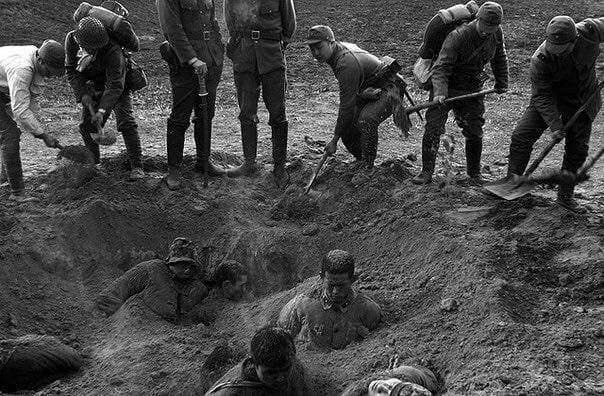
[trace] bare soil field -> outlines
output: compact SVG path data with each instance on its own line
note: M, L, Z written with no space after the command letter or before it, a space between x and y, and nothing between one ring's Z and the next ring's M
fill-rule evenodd
M400 140L390 119L381 127L377 166L371 175L357 175L350 166L352 158L341 145L335 157L329 160L310 195L302 191L331 134L337 113L338 87L329 67L315 63L302 41L308 27L321 23L332 26L338 39L354 42L376 54L399 58L409 81L424 25L438 9L456 3L449 1L374 0L366 3L347 0L296 0L299 31L287 50L289 84L287 102L290 127L288 166L293 182L284 192L272 182L268 115L260 105L259 159L265 168L257 178L212 179L207 190L192 169L195 151L192 133L187 137L184 189L170 192L160 180L166 171L165 124L171 106L167 67L159 58L158 45L163 40L152 1L122 1L129 8L143 47L135 57L151 77L149 86L135 95L135 112L140 126L146 180L128 183L123 142L102 149L101 170L87 169L55 158L55 152L30 136L22 136L22 156L28 192L40 202L17 205L8 202L8 187L0 189L0 339L29 334L53 334L86 357L82 371L37 391L39 395L200 394L245 355L253 330L272 320L288 299L317 279L322 254L334 248L347 249L358 258L359 288L381 304L385 322L365 340L341 350L318 351L301 344L298 351L314 385L313 395L337 395L350 382L387 368L391 357L398 354L403 362L428 364L443 380L445 394L603 394L604 390L603 353L604 327L604 160L592 170L592 179L578 186L579 201L589 209L586 215L575 215L555 205L555 190L544 187L514 202L502 201L464 183L463 138L451 120L446 126L459 143L451 160L455 175L452 187L442 191L443 165L439 159L435 183L420 188L409 181L420 168L422 125L416 116L409 140ZM165 256L172 238L186 236L206 248L209 268L226 258L239 260L249 268L254 299L234 304L209 297L207 324L175 326L146 313L135 298L109 319L93 308L92 300L108 283L142 260ZM529 58L544 37L545 24L555 15L566 14L578 19L604 15L604 3L593 1L504 1L506 45L510 59L511 85L508 94L488 97L482 172L491 180L504 176L510 135L530 97ZM0 0L0 45L40 43L47 37L61 41L72 25L70 16L80 1ZM231 167L241 161L238 112L231 66L227 60L219 89L212 156L215 163ZM77 106L64 79L48 85L42 103L44 123L65 144L80 144ZM592 153L604 144L604 115L597 116L590 145ZM555 167L561 163L561 148L555 149L542 166ZM427 100L427 95L410 84L412 96L419 102ZM455 298L457 309L443 310L441 300Z

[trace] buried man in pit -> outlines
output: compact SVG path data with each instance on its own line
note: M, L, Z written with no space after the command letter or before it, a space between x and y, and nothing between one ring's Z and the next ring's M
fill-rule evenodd
M381 309L377 303L361 293L353 289L352 285L356 279L354 259L350 253L342 250L332 250L326 254L322 261L320 277L322 281L309 291L298 295L288 302L281 310L278 321L278 325L288 330L294 337L301 333L301 338L320 347L343 348L351 342L365 338L369 332L377 327L381 319Z
M329 26L319 25L309 29L305 43L309 45L312 55L317 61L327 63L332 69L338 82L340 93L339 110L332 140L325 146L325 152L331 156L337 151L337 143L341 139L349 152L366 168L372 168L377 154L378 138L378 126L393 113L395 124L405 133L409 130L407 117L404 113L403 100L406 84L397 73L401 66L393 59L388 57L380 59L353 44L336 41L332 30Z
M297 357L295 344L290 334L282 328L267 326L256 331L250 343L250 356L245 359L238 365L230 370L205 394L219 396L303 396L310 395L305 377L304 369Z
M530 102L512 134L509 153L508 177L523 174L528 163L534 143L538 140L548 126L554 137L562 136L562 127L591 95L597 87L596 70L596 61L600 52L600 43L604 42L604 17L585 20L577 24L569 16L556 16L549 23L546 29L546 39L539 47L531 58L530 73L532 90ZM601 97L599 93L587 106L585 110L568 130L564 131L565 145L562 170L574 175L583 164L587 157L593 121L601 107ZM560 205L572 211L582 213L587 211L574 200L574 184L561 184L558 190L557 200Z
M144 305L158 315L169 321L176 323L192 323L201 321L196 308L208 294L208 289L199 278L200 269L196 255L195 245L190 240L178 237L170 245L168 257L164 260L158 259L143 262L128 271L116 280L99 295L96 301L97 308L109 315L114 313L131 297L140 294Z

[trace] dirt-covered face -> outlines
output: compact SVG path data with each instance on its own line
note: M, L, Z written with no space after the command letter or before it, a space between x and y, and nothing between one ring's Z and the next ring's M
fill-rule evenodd
M476 29L479 35L483 38L495 33L498 29L500 25L489 25L485 23L481 20L477 19L476 25Z
M248 278L246 274L238 277L237 281L234 283L228 280L223 282L222 287L222 291L224 295L227 299L235 301L240 300L244 297L247 291Z
M337 304L342 304L347 300L352 293L352 287L353 281L348 274L334 274L326 272L323 279L323 289L327 297L333 302Z
M178 261L180 262L169 263L168 267L174 276L175 279L183 281L191 279L195 273L195 266L192 262L186 261Z
M264 384L271 388L283 390L287 389L288 385L288 381L292 368L292 364L282 367L275 368L262 365L254 365L258 377Z
M332 56L333 52L333 42L325 41L320 41L320 42L309 45L310 50L314 58L319 62L325 62Z

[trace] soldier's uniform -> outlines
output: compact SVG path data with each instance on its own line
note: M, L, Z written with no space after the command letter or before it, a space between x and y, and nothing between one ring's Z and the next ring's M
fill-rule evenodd
M140 263L119 277L100 294L97 300L97 306L101 307L104 300L118 300L124 302L134 295L142 293L142 300L149 309L171 322L179 323L186 319L188 314L208 295L208 290L201 280L194 278L187 282L179 282L174 278L165 260L156 259ZM113 314L119 307L114 305L114 309L104 311L108 314Z
M287 330L295 337L300 333L300 338L319 346L338 349L343 348L353 341L360 340L367 336L369 331L377 327L381 319L381 308L373 300L359 292L354 292L345 304L339 305L333 304L324 293L321 286L317 285L308 292L297 295L284 306L279 315L278 325Z
M452 97L480 91L485 81L484 67L489 62L495 78L495 89L506 90L508 86L508 66L503 34L501 28L483 38L477 33L476 25L479 20L475 20L459 27L448 35L444 42L433 68L432 81L433 88L430 92L431 101L435 96ZM433 174L441 135L444 134L449 111L453 110L456 121L466 139L466 152L467 172L470 177L480 176L480 164L482 149L483 126L485 122L483 117L485 109L483 96L454 102L449 105L433 106L426 111L426 120L425 131L422 142L422 173L428 182ZM478 18L481 18L479 9Z
M508 174L523 174L528 163L533 146L548 126L553 131L558 131L572 116L594 91L597 85L595 66L599 53L599 44L604 42L604 17L594 19L586 19L576 25L577 38L572 53L565 56L554 56L546 51L546 42L542 43L531 58L530 73L532 89L530 102L512 135L510 147ZM584 162L588 153L592 123L601 106L601 96L597 95L596 99L592 101L570 129L566 131L565 150L562 169L567 171L576 172ZM573 193L572 186L561 186L561 193L571 197Z
M172 91L172 110L167 122L167 144L168 166L179 169L182 163L185 133L190 124L191 113L195 110L194 123L201 119L197 111L197 106L199 83L191 63L196 58L206 63L208 69L206 80L209 128L215 113L216 93L223 69L224 47L215 14L215 5L213 0L156 0L160 25L174 56L166 60L169 66ZM201 162L204 139L202 128L195 128L194 133L197 155L196 170L202 171L203 166ZM218 173L218 170L211 166L210 173ZM207 135L211 137L211 130Z
M286 67L284 52L286 45L290 42L296 27L296 18L293 0L224 0L224 17L230 36L227 46L227 55L233 62L234 77L240 111L239 118L241 125L242 144L245 162L243 167L229 173L230 176L248 175L254 173L257 150L257 125L259 121L257 116L258 102L261 89L264 102L269 113L269 124L272 130L273 158L276 178L283 177L284 168L287 151L288 124L285 111Z
M309 394L305 378L304 368L297 358L294 359L293 364L288 382L288 389L285 390L281 389L278 390L270 388L260 381L256 373L252 358L246 358L242 363L232 368L221 378L216 383L206 394L206 396L212 395L217 396L281 396L285 395L292 396L305 396Z
M396 111L397 104L401 102L405 87L404 81L396 76L396 72L384 74L382 78L376 78L385 65L382 60L353 44L341 42L335 42L335 47L332 57L326 61L332 69L338 82L340 93L339 97L340 101L338 114L334 134L340 137L348 151L359 160L363 160L372 168L376 156L378 143L378 128L381 123ZM380 89L379 94L372 98L363 96L362 92L370 87Z
M76 97L77 102L81 102L83 96L87 94L96 102L95 110L105 110L102 126L106 123L112 111L114 111L118 131L122 134L127 151L131 168L142 168L141 155L141 147L137 124L133 114L131 91L125 85L127 61L121 46L110 39L108 43L101 48L97 49L94 54L85 54L75 38L75 30L67 34L65 44L66 57L65 62L67 77ZM98 131L91 121L91 115L87 107L83 105L81 113L81 122L79 127L84 143L94 155L95 163L100 163L100 155L99 144L90 136Z

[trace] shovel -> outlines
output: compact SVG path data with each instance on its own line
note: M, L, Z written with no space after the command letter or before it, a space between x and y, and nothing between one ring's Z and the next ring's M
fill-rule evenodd
M80 145L72 145L64 146L59 143L54 147L59 149L58 157L61 157L72 161L77 163L86 164L94 164L94 157L92 153L86 146Z
M466 94L445 99L442 105L446 105L456 101L478 97L484 96L488 94L496 92L495 88L481 91L467 94ZM437 101L431 101L427 102L404 109L406 113L409 114L416 112L420 110L439 105L441 105L441 103Z
M560 142L564 137L554 137L532 163L523 175L519 177L517 176L513 177L509 176L484 186L485 189L491 193L506 200L513 200L521 197L531 192L536 187L538 183L531 180L531 175L544 159L551 151L556 144ZM604 86L604 82L600 82L594 91L586 101L563 127L561 132L565 133L574 123Z
M314 171L312 176L310 180L306 186L304 192L306 194L308 194L317 177L323 166L329 156L328 153L325 152L321 158L317 166Z
M210 148L210 138L209 134L210 130L208 111L208 93L207 91L205 74L197 73L198 83L198 99L197 103L198 109L198 115L200 118L195 120L194 124L196 143L197 148L201 145L203 178L203 189L208 187L209 174ZM202 138L201 142L196 140Z
M598 150L595 155L588 159L582 167L578 170L576 174L568 171L563 171L547 172L541 175L535 176L531 175L528 181L538 184L561 185L575 185L589 179L587 173L593 166L604 154L604 146Z

